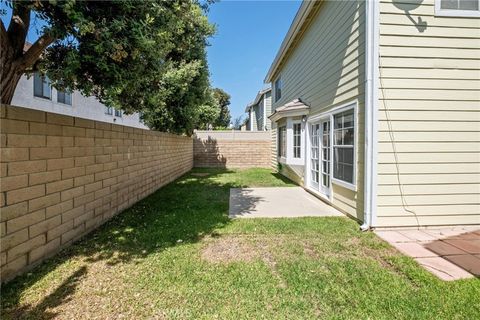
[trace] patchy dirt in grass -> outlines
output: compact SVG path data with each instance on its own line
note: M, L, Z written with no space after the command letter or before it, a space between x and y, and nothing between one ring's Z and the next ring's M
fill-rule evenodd
M205 173L198 172L194 173L191 173L192 176L201 177L205 177L210 175L210 173Z
M310 243L306 242L304 242L303 245L303 249L305 256L310 257L308 258L316 259L318 258L318 254L315 249Z
M210 238L206 240L208 244L203 249L200 256L206 261L213 263L221 263L225 264L235 262L250 262L259 258L259 253L256 247L246 239L239 237L221 237L217 238Z
M262 260L269 268L274 276L278 281L279 287L284 288L287 286L280 274L277 267L277 262L272 253L272 244L268 237L263 237L237 236L227 236L216 238L210 238L206 240L207 244L202 250L201 255L204 260L213 263L219 263L226 264L236 262L251 262L255 260Z

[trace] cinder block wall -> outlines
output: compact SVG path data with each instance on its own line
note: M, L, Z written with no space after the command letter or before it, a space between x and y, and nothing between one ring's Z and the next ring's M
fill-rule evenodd
M241 168L263 167L267 168L271 168L271 133L268 131L259 132L249 131L197 131L194 136L194 167Z
M190 170L193 165L193 151L192 138L145 130L11 106L1 106L1 172L0 191L1 199L0 216L1 238L1 276L3 282L22 272L76 240L123 210Z

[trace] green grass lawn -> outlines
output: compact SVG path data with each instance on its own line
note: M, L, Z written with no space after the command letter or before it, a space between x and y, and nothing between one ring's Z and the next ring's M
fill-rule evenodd
M189 174L172 183L118 216L95 232L27 274L2 287L2 319L100 318L151 319L416 319L480 319L480 279L451 282L442 282L420 267L411 259L401 255L373 234L360 232L358 224L347 218L319 218L240 220L230 221L227 216L229 188L244 186L291 186L290 182L262 168L242 171L193 170L210 174L204 177Z

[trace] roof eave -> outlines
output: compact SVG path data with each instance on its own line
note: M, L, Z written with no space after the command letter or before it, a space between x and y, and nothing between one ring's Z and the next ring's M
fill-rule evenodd
M303 1L288 31L286 36L282 42L282 43L273 62L270 67L268 72L264 80L265 83L269 83L273 80L272 78L278 68L280 63L284 57L286 53L308 16L308 15L315 5L315 1Z
M286 117L290 117L299 116L308 115L309 111L309 109L302 109L300 110L293 110L289 111L275 112L269 116L267 117L272 121L276 122L279 120Z

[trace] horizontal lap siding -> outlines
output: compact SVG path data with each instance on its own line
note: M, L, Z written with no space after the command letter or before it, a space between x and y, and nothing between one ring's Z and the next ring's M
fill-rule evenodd
M423 1L418 7L410 11L411 17L416 21L422 20L424 26L421 32L402 10L389 1L381 2L380 27L380 88L378 178L378 199L377 226L410 226L472 224L480 224L480 18L435 17L434 12L434 1Z
M277 156L278 152L277 147L278 144L277 139L277 129L278 129L275 122L272 122L271 134L271 142L270 146L271 152L271 167L276 170L277 169Z
M267 92L264 97L264 102L266 106L266 126L267 124L266 130L270 130L272 128L270 119L267 117L270 116L272 113L272 106L271 108L272 101L271 92Z
M255 130L258 131L264 131L263 124L264 110L263 109L263 102L261 101L254 107L255 109L256 119L256 123L257 125Z
M22 108L2 105L1 126L1 209L0 225L1 229L1 277L4 281L36 264L67 246L115 215L190 170L193 164L193 151L192 138L134 128Z
M251 117L250 119L251 131L257 131L257 108L253 107L249 110L251 110ZM246 128L249 130L250 130L250 128Z
M273 104L274 109L294 99L299 98L311 107L310 116L321 113L348 102L358 101L357 136L357 191L352 191L337 185L333 185L333 196L332 203L343 211L356 218L363 219L363 180L364 154L363 150L364 132L364 96L365 24L365 4L360 1L329 1L323 3L312 18L310 23L280 70L283 86L281 99Z

